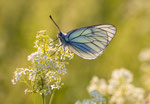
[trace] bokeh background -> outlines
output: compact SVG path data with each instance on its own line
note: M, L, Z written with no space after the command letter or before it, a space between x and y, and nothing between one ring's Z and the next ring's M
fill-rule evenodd
M25 86L22 84L12 85L11 80L13 77L13 73L17 67L24 67L28 66L27 56L36 50L33 48L36 32L42 30L47 30L50 37L55 38L58 32L57 29L49 18L50 13L51 14L60 27L63 32L67 32L73 29L85 26L100 24L114 24L117 28L117 33L115 37L105 51L103 55L94 60L85 60L76 55L73 60L71 60L69 65L67 65L67 73L64 79L64 86L60 90L56 91L53 102L53 104L74 104L77 100L81 100L88 97L87 87L91 78L95 75L99 76L99 78L104 78L109 79L113 70L117 68L124 67L128 69L133 73L134 77L134 83L136 86L144 88L142 84L142 80L140 78L141 74L140 67L140 62L138 56L141 50L145 48L150 48L150 0L42 0L1 0L0 3L0 104L32 104L36 100L41 100L41 96L25 95L24 92Z

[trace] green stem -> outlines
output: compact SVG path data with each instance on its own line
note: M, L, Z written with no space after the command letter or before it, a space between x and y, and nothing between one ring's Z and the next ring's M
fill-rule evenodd
M36 94L34 92L34 104L36 104Z
M45 104L45 102L44 93L42 93L43 104ZM41 77L42 85L42 91L44 86L43 80Z
M54 91L52 93L52 95L51 95L49 104L52 104L53 96L54 98L55 88Z
M45 103L44 97L44 93L42 93L43 104Z
M51 95L49 94L47 95L46 96L46 104L50 104L49 103Z

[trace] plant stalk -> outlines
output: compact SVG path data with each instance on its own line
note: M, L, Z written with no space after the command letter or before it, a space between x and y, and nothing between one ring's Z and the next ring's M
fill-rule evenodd
M52 93L52 95L51 95L49 104L52 104L53 99L55 91L55 88L54 91Z

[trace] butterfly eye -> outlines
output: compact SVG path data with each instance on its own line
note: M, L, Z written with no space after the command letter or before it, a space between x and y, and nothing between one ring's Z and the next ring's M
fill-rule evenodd
M63 37L63 33L61 32L59 32L57 36L58 38L62 38Z
M58 37L60 38L61 34L62 33L58 33L57 36Z
M63 35L61 31L58 35L61 36Z

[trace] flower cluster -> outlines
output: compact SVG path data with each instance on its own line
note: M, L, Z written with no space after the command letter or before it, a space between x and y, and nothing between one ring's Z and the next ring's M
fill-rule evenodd
M148 47L147 49L143 49L140 53L139 55L139 59L141 63L141 67L140 68L143 74L142 73L141 79L143 84L146 89L150 91L149 82L150 84L150 50ZM146 81L143 81L144 80Z
M28 88L25 91L25 93L29 92L30 93L37 93L46 95L47 94L51 94L52 90L61 88L63 84L62 80L62 76L66 74L66 70L67 70L65 65L67 64L66 60L69 60L73 58L73 54L67 50L65 52L62 47L61 48L58 44L54 44L53 40L48 37L50 36L46 35L46 31L39 31L36 36L35 47L37 50L37 51L28 56L28 61L32 64L27 68L17 68L15 72L14 73L14 77L12 80L13 84L15 84L18 82L22 82L26 84Z
M139 56L139 60L142 62L150 61L150 49L146 48L148 49L144 49L140 52Z
M84 99L82 102L78 101L74 104L106 104L104 97L103 99L102 97L97 91L93 91L89 93L91 94L90 95L91 99Z
M109 104L144 104L145 100L144 99L145 91L141 88L136 87L132 84L133 78L132 74L127 69L121 68L122 69L118 69L113 72L112 75L111 79L108 82L104 79L99 79L99 78L95 76L91 81L89 87L88 85L88 90L89 92L94 91L98 91L103 96L107 98Z

